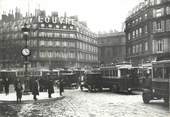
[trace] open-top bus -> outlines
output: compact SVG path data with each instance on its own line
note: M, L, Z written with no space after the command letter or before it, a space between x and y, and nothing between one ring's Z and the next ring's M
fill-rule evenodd
M170 92L169 88L170 82L170 60L162 60L160 61L152 62L152 76L150 80L148 80L149 82L149 86L146 88L144 88L143 95L142 95L144 103L149 103L150 100L159 99L164 99L165 103L168 103L169 101L169 96L170 98L169 93L170 95L169 90Z

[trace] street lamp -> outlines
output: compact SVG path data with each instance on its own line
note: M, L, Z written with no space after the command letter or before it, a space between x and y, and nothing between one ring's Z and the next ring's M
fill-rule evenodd
M22 55L24 56L24 60L25 68L24 77L26 78L25 87L25 92L28 91L29 91L29 86L28 71L28 65L29 61L28 63L28 57L31 53L30 49L28 47L28 38L30 30L30 29L26 23L25 22L23 29L22 27L23 37L25 41L25 46L22 50Z

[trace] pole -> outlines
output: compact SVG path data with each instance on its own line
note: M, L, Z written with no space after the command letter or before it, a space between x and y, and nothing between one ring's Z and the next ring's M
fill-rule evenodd
M24 73L25 79L25 92L28 92L29 90L29 86L28 73L28 56L25 56L25 75ZM29 47L28 46L28 42L27 44L28 39L28 35L25 35L25 48Z

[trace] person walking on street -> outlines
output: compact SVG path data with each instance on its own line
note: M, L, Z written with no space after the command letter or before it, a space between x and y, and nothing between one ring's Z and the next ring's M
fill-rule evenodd
M39 95L38 85L39 83L38 84L38 80L37 77L34 81L33 79L32 86L32 90L33 98L36 102L37 98L36 96Z
M20 102L21 102L22 94L23 88L20 80L19 79L18 77L17 80L15 83L15 88L17 99L17 103Z
M10 94L9 93L9 83L10 85L9 80L7 77L4 82L5 92L6 95Z
M61 97L62 95L62 94L64 91L63 80L60 79L59 83L60 95Z
M3 91L3 81L0 77L0 93L4 92Z
M48 92L48 97L51 98L51 94L54 93L53 81L50 79L48 82L48 88L47 86Z

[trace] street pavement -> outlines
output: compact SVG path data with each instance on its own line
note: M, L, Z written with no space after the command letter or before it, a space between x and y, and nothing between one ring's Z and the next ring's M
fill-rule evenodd
M14 104L1 104L0 107L0 117L170 117L170 112L169 114L168 108L163 102L163 100L151 101L151 103L149 104L145 104L143 103L141 93L131 95L124 93L120 93L102 92L92 93L85 91L83 91L83 92L78 89L71 89L69 90L65 90L64 93L64 98L60 100L45 101L41 103L36 103Z

